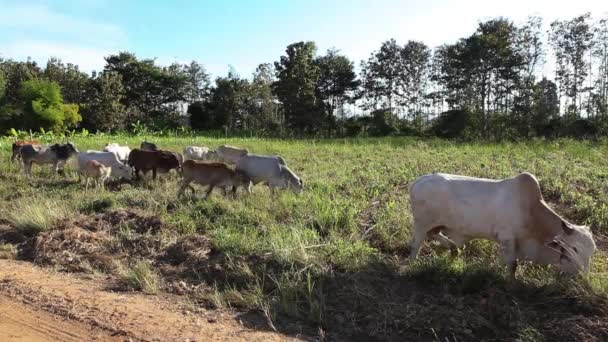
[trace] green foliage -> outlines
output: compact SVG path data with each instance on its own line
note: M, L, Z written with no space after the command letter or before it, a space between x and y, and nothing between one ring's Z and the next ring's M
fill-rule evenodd
M22 83L21 94L22 99L25 104L24 116L24 120L30 123L30 128L37 128L48 129L56 131L61 131L74 126L82 120L78 110L78 104L64 104L59 85L55 82L37 79L28 81Z
M319 107L316 94L318 81L320 76L320 68L315 62L316 46L314 42L298 42L288 46L286 50L286 55L280 57L280 61L275 62L277 80L273 86L274 91L278 98L282 102L284 109L286 122L288 127L302 133L313 133L318 132L319 128L326 120L323 112Z

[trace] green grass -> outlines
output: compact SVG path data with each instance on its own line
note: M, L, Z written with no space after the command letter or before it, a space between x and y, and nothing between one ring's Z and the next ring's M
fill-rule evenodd
M60 218L79 213L90 215L114 209L128 209L160 217L171 230L165 239L205 235L212 239L213 251L208 260L186 266L182 279L192 286L205 287L194 295L205 304L222 308L230 307L259 311L278 328L288 326L319 327L331 334L385 338L404 336L411 338L467 340L471 333L476 337L526 341L555 338L550 331L554 322L572 317L583 317L608 323L608 317L591 309L594 305L607 312L608 279L606 251L599 251L593 259L592 273L573 282L556 277L555 269L528 265L520 267L517 284L508 284L493 243L476 241L472 243L455 260L439 247L424 246L422 257L413 264L406 260L411 227L407 189L413 180L426 173L441 172L493 178L511 177L521 171L530 171L538 177L546 199L559 212L578 224L589 224L598 237L608 234L608 141L588 142L565 140L551 142L533 141L522 143L454 143L449 141L402 138L316 140L218 139L203 137L132 137L91 136L71 139L80 150L100 149L109 141L137 147L142 140L152 141L164 149L181 151L187 144L214 147L225 143L244 147L259 154L280 154L304 181L305 191L299 196L284 190L273 198L265 186L257 185L252 194L240 193L236 201L215 191L208 200L202 200L203 190L197 187L197 198L187 197L177 201L177 178L171 175L160 180L129 184L101 193L84 193L74 176L67 181L50 173L49 168L34 166L34 181L26 180L17 166L6 163L0 164L0 212L15 227L34 233L49 229ZM161 252L154 262L130 262L133 266L119 276L132 288L155 294L163 289L162 282L174 280L161 265L164 261ZM125 226L114 231L116 246L127 246L133 233ZM6 139L0 142L1 156L8 161L10 144ZM581 323L583 331L598 334L599 329ZM558 305L558 309L547 307L547 303Z
M6 217L9 222L20 231L27 235L36 234L47 230L55 224L59 220L67 218L70 214L70 208L63 202L51 199L40 198L24 199L18 200L11 204Z
M132 265L121 271L122 275L121 279L120 279L127 289L141 291L147 294L156 294L159 292L161 285L161 281L150 263L147 261L138 260Z

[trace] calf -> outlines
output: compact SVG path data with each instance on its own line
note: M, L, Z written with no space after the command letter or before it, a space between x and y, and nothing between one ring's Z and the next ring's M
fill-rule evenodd
M103 164L96 160L87 160L79 169L79 173L84 176L85 180L85 192L87 192L90 178L93 178L95 183L96 187L101 187L103 190L105 181L109 178L112 170L112 168Z
M24 172L27 177L31 177L31 168L33 163L42 164L52 164L55 171L59 174L64 174L64 166L68 159L78 153L78 151L72 143L67 143L65 144L56 144L49 146L41 146L25 145L21 147L20 152L24 167Z
M146 151L138 149L133 149L129 155L128 161L128 165L134 168L135 170L136 179L140 179L139 173L141 170L144 174L151 170L153 173L153 179L156 179L157 172L163 173L168 172L172 169L178 169L180 166L180 162L176 153L167 151Z
M443 244L449 246L455 255L457 248L472 239L478 238L492 240L499 243L503 259L508 265L510 278L514 278L518 259L525 259L543 264L556 264L564 273L575 273L589 268L591 256L596 249L592 234L588 227L571 224L554 212L543 199L537 179L531 173L522 173L514 177L500 180L477 178L437 173L420 177L410 186L410 203L414 221L414 230L410 258L416 258L422 243L427 239L437 239Z
M111 168L111 172L110 176L115 179L122 178L128 180L132 180L132 173L130 167L120 162L117 157L113 152L105 152L88 150L88 151L79 153L78 157L78 161L79 167L82 170L88 161L94 160L106 166Z
M120 146L119 144L115 143L109 143L104 147L103 151L106 152L111 152L115 154L119 161L120 161L125 164L127 162L129 154L131 151L129 147L127 146Z
M291 170L287 167L283 158L276 156L267 156L261 155L249 154L240 158L237 163L236 169L241 171L248 175L254 185L262 182L266 183L273 194L275 188L289 188L296 193L300 193L303 189L303 181Z
M224 188L224 194L226 194L226 187L232 187L233 195L236 196L238 187L248 185L250 181L246 174L238 170L234 170L223 163L200 162L188 160L183 163L182 170L183 180L180 188L178 192L178 198L182 195L186 187L189 187L194 194L194 188L189 184L193 182L203 186L209 186L205 198L209 196L215 187L220 187Z
M39 146L41 145L39 141L35 140L18 140L20 141L15 141L12 145L12 151L11 162L13 162L17 159L21 159L20 151L22 146L29 145L35 146Z

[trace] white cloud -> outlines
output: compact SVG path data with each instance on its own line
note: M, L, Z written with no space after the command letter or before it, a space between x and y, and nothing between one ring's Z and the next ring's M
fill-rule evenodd
M112 45L126 41L126 34L116 25L84 18L80 18L66 15L53 10L48 6L37 4L22 4L2 5L2 10L0 13L0 26L3 30L12 29L17 30L28 35L51 37L56 37L61 39L82 42L89 42L93 41L97 44L102 45Z
M4 46L0 51L3 57L12 58L18 60L24 60L30 57L42 66L44 66L50 57L56 57L60 59L65 63L72 63L78 65L80 70L88 73L94 70L101 70L105 64L104 57L110 54L118 52L108 49L104 49L61 43L57 43L42 41L17 41Z
M87 72L102 69L105 63L103 57L120 50L120 46L126 46L127 35L119 26L93 19L68 15L55 10L43 3L35 4L29 4L14 2L4 2L0 0L0 32L4 32L0 38L0 57L24 60L29 57L44 66L49 57L56 57L61 59L66 63L72 63L78 65L81 70Z

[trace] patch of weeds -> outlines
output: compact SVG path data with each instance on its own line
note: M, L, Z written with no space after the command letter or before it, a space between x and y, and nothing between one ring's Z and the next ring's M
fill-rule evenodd
M106 198L97 199L90 201L86 202L80 209L81 212L87 214L104 212L115 207L116 201L111 197L104 197Z
M139 260L120 272L121 276L120 281L129 290L141 291L147 294L157 294L161 288L161 279L154 270L150 262L145 260Z
M29 235L35 235L52 227L58 221L66 218L70 215L70 211L65 202L61 202L49 199L27 199L14 204L11 210L8 212L7 219L17 230Z
M17 249L14 245L10 244L0 244L0 259L15 259L17 255Z

